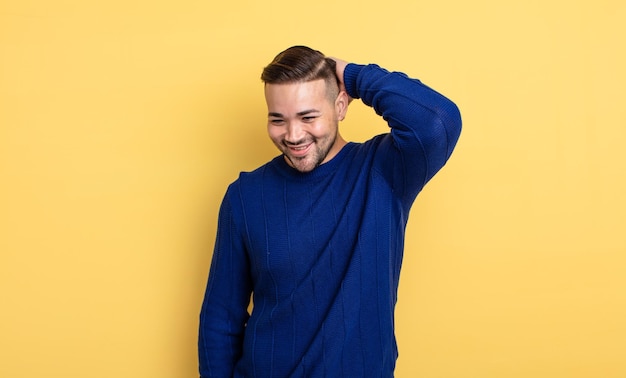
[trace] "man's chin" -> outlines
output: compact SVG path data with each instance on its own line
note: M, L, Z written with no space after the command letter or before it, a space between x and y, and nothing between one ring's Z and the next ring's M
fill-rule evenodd
M307 173L312 171L321 164L313 162L308 156L303 158L295 158L285 155L286 160L289 165L293 168L302 173Z

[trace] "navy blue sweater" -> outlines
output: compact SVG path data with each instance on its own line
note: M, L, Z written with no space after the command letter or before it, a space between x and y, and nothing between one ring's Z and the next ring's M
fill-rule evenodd
M447 161L459 137L462 124L458 108L450 101L420 82L401 73L391 73L377 66L349 64L345 69L344 78L348 94L363 101L385 119L391 128L390 133L377 136L364 143L349 143L331 160L308 173L300 173L289 166L281 155L252 172L242 174L227 190L220 209L216 242L205 296L200 317L199 351L200 375L204 377L392 377L398 355L394 332L394 315L407 219L412 203L425 184ZM253 294L253 309L250 316L247 310Z

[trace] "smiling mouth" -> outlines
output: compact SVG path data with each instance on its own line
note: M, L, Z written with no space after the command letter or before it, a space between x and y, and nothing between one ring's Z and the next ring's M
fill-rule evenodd
M287 145L288 148L291 154L296 157L301 157L305 155L309 150L313 143L310 143L305 145L291 146Z

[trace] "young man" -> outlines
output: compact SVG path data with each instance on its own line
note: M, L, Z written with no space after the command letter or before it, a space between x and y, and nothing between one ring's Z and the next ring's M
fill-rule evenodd
M398 355L394 333L394 313L404 242L404 233L410 208L420 190L447 161L459 137L461 126L460 112L451 101L419 82L401 73L389 72L375 65L359 65L325 57L319 52L303 46L295 46L280 53L262 72L268 111L268 134L282 154L253 172L243 173L227 190L220 209L217 236L206 293L200 317L199 352L201 377L392 377ZM364 143L348 143L340 135L337 124L344 118L350 101L359 98L388 122L392 132L377 136ZM253 311L247 312L251 294L253 298Z

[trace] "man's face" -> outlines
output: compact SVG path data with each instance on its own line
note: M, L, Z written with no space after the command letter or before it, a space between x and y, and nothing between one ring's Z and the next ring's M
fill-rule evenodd
M325 80L321 79L315 81L281 84L265 84L265 96L268 109L268 133L272 141L284 155L288 164L299 171L308 172L333 158L345 144L338 132L338 122L344 118L347 107L347 95L342 91L336 99L331 100L327 93Z

